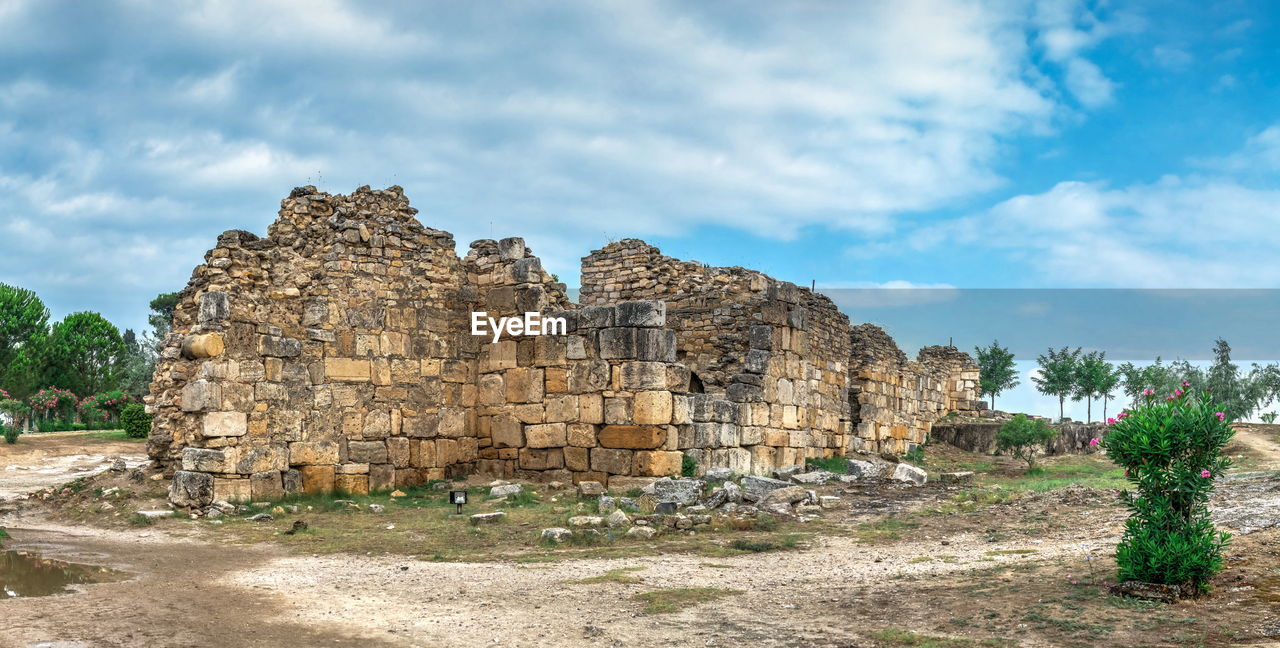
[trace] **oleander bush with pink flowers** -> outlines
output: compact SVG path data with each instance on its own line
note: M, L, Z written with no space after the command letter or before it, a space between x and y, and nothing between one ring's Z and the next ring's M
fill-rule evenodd
M1209 392L1191 393L1186 384L1164 398L1147 389L1136 407L1108 420L1110 427L1102 442L1110 458L1125 469L1134 490L1122 493L1131 514L1116 552L1120 580L1175 585L1189 596L1207 592L1209 579L1223 567L1222 551L1231 536L1214 528L1207 505L1216 480L1231 463L1221 452L1234 433L1223 410Z

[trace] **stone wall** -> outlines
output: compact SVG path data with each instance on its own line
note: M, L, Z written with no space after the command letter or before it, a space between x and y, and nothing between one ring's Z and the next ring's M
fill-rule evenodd
M908 362L886 336L862 335L823 295L741 268L711 268L662 256L656 248L630 238L584 258L581 306L573 304L520 238L476 241L461 259L449 234L421 226L399 187L334 196L304 186L282 201L279 217L263 239L241 230L224 233L181 295L172 332L158 362L148 402L156 421L148 448L154 460L176 469L172 501L193 507L218 499L269 499L290 491L381 490L477 472L507 478L614 482L679 473L684 455L699 465L754 473L861 448L901 450L900 442L919 442L938 413L973 402L972 361L953 349L926 349L917 362ZM568 329L559 335L471 335L471 314L480 310L495 318L531 313L564 318Z
M928 438L934 421L948 411L971 412L983 407L977 396L978 368L971 358L953 347L927 347L921 350L916 361L909 361L890 336L872 323L853 326L850 335L852 342L849 376L849 388L855 449L904 454L912 445L924 443Z
M967 451L992 454L996 451L996 438L1002 423L992 422L959 422L943 421L934 425L931 438L936 441L947 443ZM1089 454L1099 451L1098 447L1089 445L1090 438L1103 438L1107 431L1107 426L1100 423L1087 424L1083 423L1049 424L1053 428L1059 430L1059 435L1046 446L1046 455L1073 454Z

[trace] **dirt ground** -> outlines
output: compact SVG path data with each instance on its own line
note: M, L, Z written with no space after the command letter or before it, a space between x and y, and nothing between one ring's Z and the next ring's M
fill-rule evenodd
M1148 605L1106 596L1105 581L1113 576L1113 553L1126 513L1113 492L1075 485L1046 492L1012 493L988 484L980 489L932 484L917 489L857 484L826 489L842 498L840 509L826 513L816 536L800 549L713 557L690 553L583 559L564 554L541 563L498 558L483 562L431 562L393 553L304 555L282 542L247 543L212 527L183 522L129 529L68 524L45 508L20 506L0 520L12 536L7 547L34 550L50 557L110 566L132 573L132 580L91 585L70 596L0 601L0 646L638 646L1027 646L1280 646L1280 529L1265 526L1235 538L1211 596L1173 605ZM1270 474L1222 483L1217 505L1251 511L1280 499L1280 484ZM725 597L668 614L646 614L637 594L685 586L730 589ZM1273 434L1258 430L1238 436L1234 451L1249 456L1251 469L1280 468ZM992 461L992 475L1014 471L1009 462L938 448L932 461L947 464ZM28 456L38 461L76 453L35 447ZM624 568L630 579L571 583ZM81 455L109 454L86 444ZM53 441L49 444L76 447L74 439ZM5 456L0 466L15 465L17 456Z
M31 434L20 436L16 445L0 444L0 501L40 488L63 484L76 478L96 473L108 468L117 457L123 457L129 467L137 467L147 461L144 444L136 441L118 441L105 439L81 432Z

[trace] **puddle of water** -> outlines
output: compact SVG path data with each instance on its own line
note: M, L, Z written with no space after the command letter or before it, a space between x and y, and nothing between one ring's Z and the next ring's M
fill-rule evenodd
M37 553L27 551L7 550L0 553L0 599L55 595L74 591L71 585L117 581L126 577L123 572L103 567L43 558Z

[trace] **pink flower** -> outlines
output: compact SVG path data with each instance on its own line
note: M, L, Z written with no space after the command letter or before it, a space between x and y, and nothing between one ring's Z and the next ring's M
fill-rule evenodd
M1143 394L1145 396L1151 396L1155 394L1155 390L1149 388L1148 389L1144 389Z
M1225 413L1223 412L1215 412L1215 416L1221 421L1225 421Z
M1181 389L1175 389L1174 394L1174 396L1179 396L1183 395L1184 391Z
M1095 446L1099 445L1100 441L1098 438L1091 438L1089 442L1089 446Z
M1203 478L1209 478L1211 477L1211 473L1210 471L1206 469L1201 471L1200 476Z
M1190 386L1190 383L1187 381L1183 381L1181 386L1188 387Z

